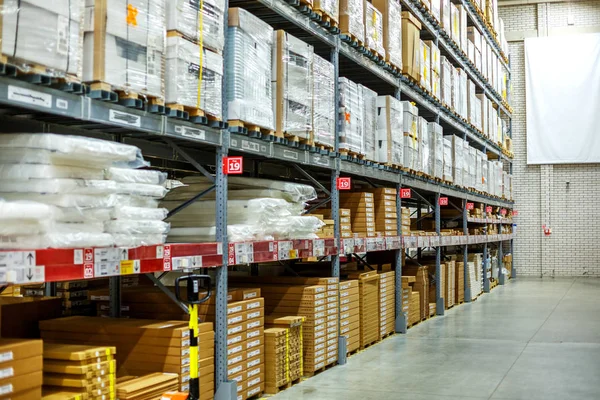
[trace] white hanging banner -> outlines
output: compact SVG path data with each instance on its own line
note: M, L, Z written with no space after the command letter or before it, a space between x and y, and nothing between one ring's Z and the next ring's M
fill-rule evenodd
M600 163L600 33L532 38L525 39L526 98L527 128L527 164Z

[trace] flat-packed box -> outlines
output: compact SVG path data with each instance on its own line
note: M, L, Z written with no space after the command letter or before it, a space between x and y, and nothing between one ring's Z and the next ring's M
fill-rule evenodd
M377 161L398 166L402 166L403 162L403 150L404 146L403 133L403 103L392 96L378 96L377 101L378 112L377 113L377 133L378 159Z
M431 49L424 41L420 41L420 79L420 83L426 90L431 91Z
M377 93L360 84L358 86L360 91L363 104L363 121L364 125L363 132L363 152L368 160L375 161L377 157L377 141L376 137L377 133Z
M312 125L313 88L312 77L312 66L314 50L312 46L307 44L282 30L276 30L274 34L274 44L272 54L272 90L274 95L273 100L276 133L281 137L286 133L307 140L311 139Z
M464 157L464 140L455 135L451 136L452 140L452 153L453 165L453 182L455 185L462 186L464 185L463 178L463 163L465 162Z
M403 117L402 119L403 123L403 133L416 137L417 137L418 133L418 109L415 105L408 101L402 101Z
M431 40L427 40L423 42L430 47L431 51L431 55L430 59L431 65L431 69L432 73L441 74L441 62L442 58L439 47L435 43L435 42Z
M164 62L166 35L165 0L138 1L114 0L96 0L90 4L86 1L86 11L83 47L83 81L96 83L98 89L119 90L153 97L164 100L165 89L164 80ZM92 84L92 89L97 88Z
M388 62L400 70L402 70L402 38L401 15L401 10L400 3L395 0L374 0L373 5L381 12L383 19L383 45L385 52L386 61Z
M199 46L179 36L168 36L167 41L166 64L165 101L168 105L174 103L182 106L200 109L210 115L222 119L222 98L223 60L222 56L204 48L201 55ZM202 68L199 67L199 60L202 60Z
M342 34L348 34L354 36L354 38L364 43L365 39L364 10L364 2L367 0L340 0L339 3L340 29Z
M430 5L430 11L434 18L439 22L441 22L441 7L440 0L431 0Z
M421 48L420 42L420 36L421 24L413 14L407 11L402 11L402 73L408 75L414 80L418 82L420 81L420 64L421 56L420 52Z
M228 114L227 119L231 121L236 120L268 129L273 129L275 125L272 103L272 88L271 84L272 72L272 61L273 30L269 25L242 8L230 8L228 16L228 28L226 36L227 44L226 62L227 69L226 92L228 104Z
M459 106L458 111L459 115L466 119L468 114L467 93L467 73L463 70L458 68L458 82L459 90L458 92L460 97L458 102Z
M432 92L433 96L439 100L441 100L442 97L441 92L441 80L440 75L434 72L432 72L431 76L431 80Z
M476 86L472 80L467 79L467 118L468 122L475 126L478 118L481 114L480 110L476 108L476 99L477 101L476 92Z
M385 59L386 55L383 41L384 33L383 13L375 7L370 1L364 1L364 5L365 45L369 49L376 52L377 54Z
M333 148L335 144L335 125L337 121L336 115L335 96L335 73L333 64L316 54L314 54L312 67L313 85L313 116L312 120L315 143L327 146Z
M58 318L62 315L61 304L61 299L57 298L43 297L0 297L0 337L5 338L39 338L39 333L38 322L48 319Z
M454 112L460 115L460 88L461 90L459 75L459 69L451 66L452 76L452 107Z
M403 157L404 161L403 164L404 168L412 169L416 171L418 168L418 154L419 148L418 137L414 136L404 133L404 142Z
M341 150L351 151L356 153L363 154L364 118L364 106L360 86L346 78L340 77L339 80L340 101L339 110L339 118L341 122L339 136L339 146Z
M24 1L18 0L4 0L2 6L2 11L0 18L2 29L2 41L1 45L3 60L15 64L22 69L61 77L68 74L78 80L82 78L82 58L84 15L84 0L54 0L50 1L30 0Z
M202 48L207 48L220 54L222 53L225 39L224 20L225 2L222 0L203 0L202 2L185 0L172 0L166 2L166 27L167 31L177 31L185 37L198 44L202 43Z

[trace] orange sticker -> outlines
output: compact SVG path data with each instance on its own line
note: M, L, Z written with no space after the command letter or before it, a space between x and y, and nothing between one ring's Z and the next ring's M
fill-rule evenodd
M349 112L345 112L345 118L346 122L350 123L350 114Z
M137 26L137 21L138 9L129 3L127 6L127 14L126 21L128 25Z

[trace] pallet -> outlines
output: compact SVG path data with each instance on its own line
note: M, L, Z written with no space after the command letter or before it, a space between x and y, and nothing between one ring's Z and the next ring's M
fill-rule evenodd
M364 154L356 153L356 152L345 149L340 149L339 152L340 156L341 156L345 157L351 161L359 162L360 163L364 163L365 159L365 155Z
M380 338L369 343L363 344L360 346L360 350L364 350L380 342L381 340Z
M184 105L176 103L166 103L167 111L167 116L187 120L191 122L218 128L225 128L226 123L216 116L210 114L199 108Z
M417 325L421 322L423 321L420 320L418 320L412 323L413 324L409 324L408 323L407 328L411 328Z
M334 147L328 144L318 143L320 142L314 142L314 147L321 152L328 153L333 153L334 151Z
M304 376L305 378L309 378L314 376L327 370L330 369L336 365L338 365L336 363L332 363L328 365L326 365L314 371L310 372L304 372Z
M341 34L340 32L340 39L345 42L349 44L352 47L356 48L359 52L363 52L363 54L366 50L366 47L364 42L363 41L358 39L354 34L342 32Z
M310 147L314 147L314 143L312 137L312 132L308 132L308 138L303 138L299 136L285 132L281 133L276 133L276 136L283 137L287 139L288 143L287 144L292 147L300 147L300 145L304 145Z
M346 356L349 357L359 353L360 352L360 348L356 348L356 349L347 352Z
M296 380L292 381L290 381L282 385L274 387L270 387L267 385L265 385L265 389L264 393L266 394L273 395L277 394L282 391L288 389L294 385L299 383L301 382L301 378L297 378Z
M116 87L106 82L97 81L88 83L89 89L89 97L97 100L109 102L115 102L129 108L144 109L153 113L166 114L166 109L163 97L156 96L141 92L135 92Z
M284 137L276 134L275 130L261 127L257 125L253 124L247 123L241 120L229 120L228 124L230 132L242 134L250 137L262 139L268 141L280 143L284 143Z
M331 32L335 34L340 32L339 25L339 21L325 11L317 8L313 9L314 13L318 16L318 21L320 25L327 29Z
M381 340L387 339L389 337L395 334L395 332L391 331L393 332L389 332L381 336Z
M83 95L87 93L88 89L86 85L82 83L79 77L69 74L58 76L54 69L39 64L29 63L9 57L0 54L0 75L12 77L28 82L35 85L39 85L48 86L69 93Z
M253 395L252 396L247 398L247 400L254 400L262 398L264 394L264 392L261 392L257 393Z

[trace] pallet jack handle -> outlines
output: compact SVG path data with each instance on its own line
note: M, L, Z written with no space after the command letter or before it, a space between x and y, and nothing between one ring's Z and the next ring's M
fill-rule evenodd
M178 277L175 282L175 294L177 299L188 306L189 314L190 346L190 371L189 394L186 400L199 400L200 395L199 378L199 362L198 358L199 354L198 340L199 320L198 306L211 298L211 278L209 275L189 274L190 275ZM181 286L184 281L187 287L185 299L181 294ZM202 292L204 297L199 297Z

